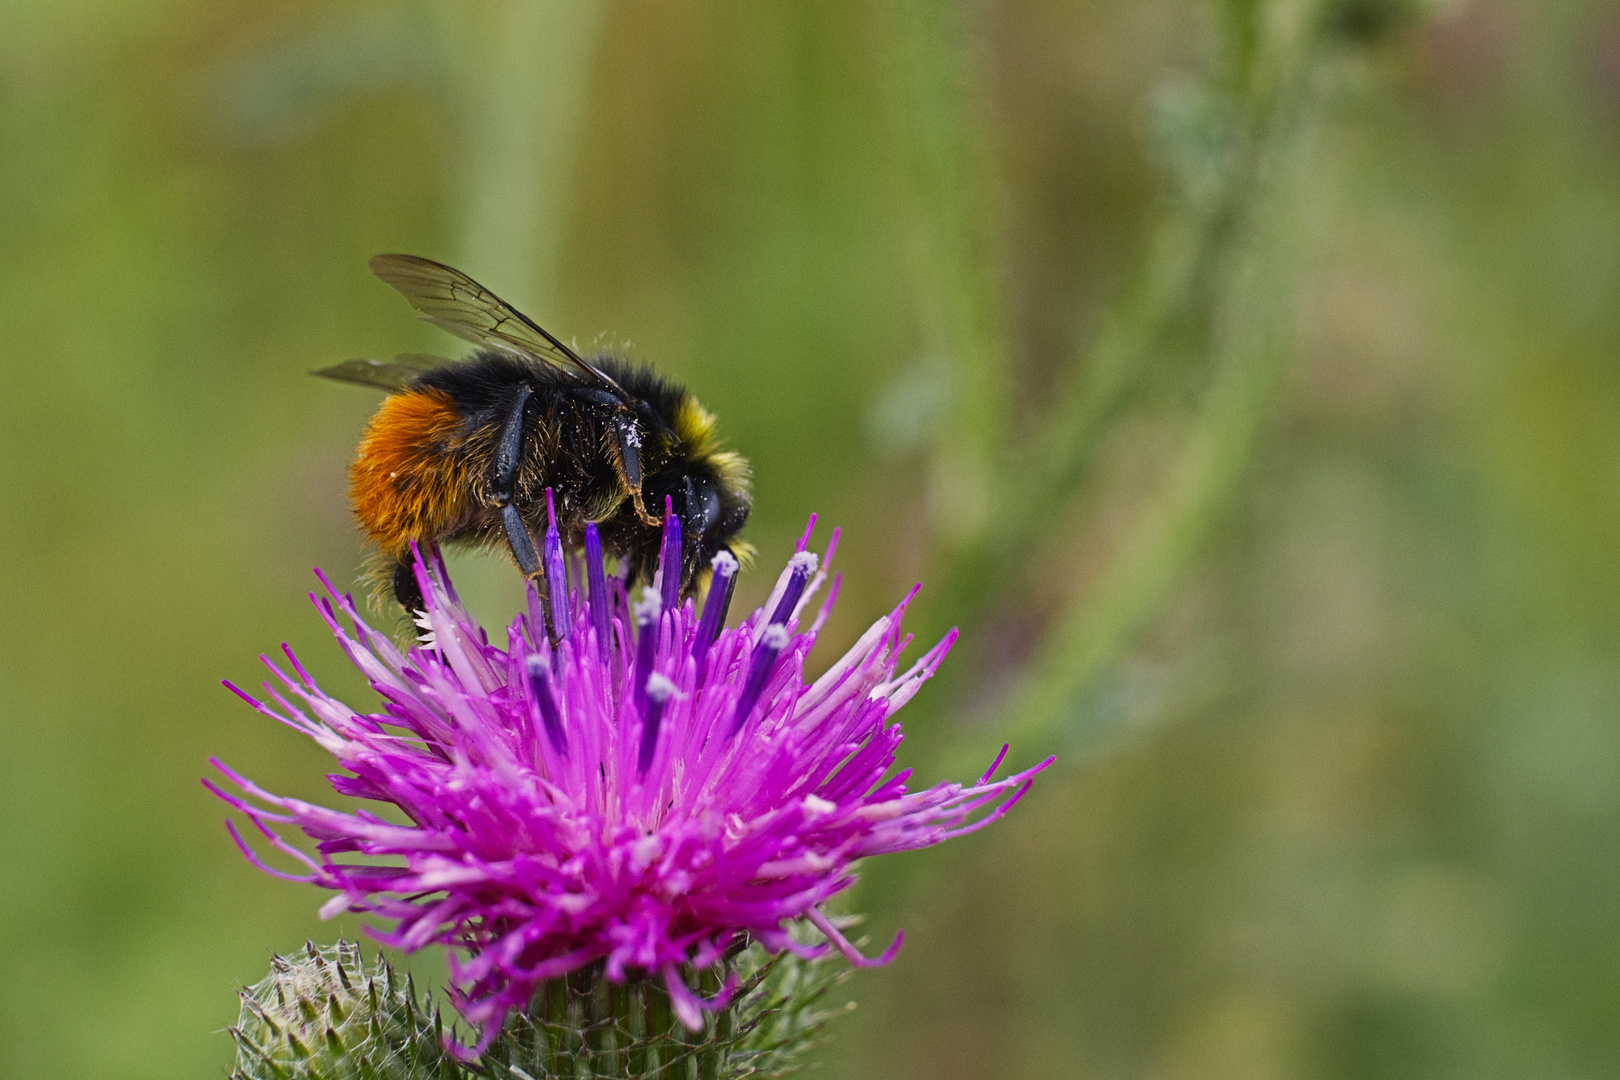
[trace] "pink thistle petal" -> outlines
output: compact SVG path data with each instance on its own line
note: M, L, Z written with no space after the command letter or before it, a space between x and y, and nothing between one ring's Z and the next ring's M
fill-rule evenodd
M904 930L899 930L889 948L877 958L866 958L819 909L812 907L806 913L807 920L825 935L834 947L838 949L854 967L874 967L885 966L895 958L904 940Z

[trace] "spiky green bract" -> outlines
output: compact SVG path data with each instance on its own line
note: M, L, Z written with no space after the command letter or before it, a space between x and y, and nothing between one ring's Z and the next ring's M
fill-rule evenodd
M237 1061L230 1080L541 1080L552 1076L582 1080L734 1080L790 1076L803 1067L806 1051L819 1044L825 1023L854 1005L827 1006L828 991L849 976L849 967L782 952L773 957L756 943L696 976L699 990L713 994L734 975L739 985L728 1007L705 1015L702 1030L693 1031L678 1020L662 979L634 978L614 984L597 963L545 984L527 1010L512 1015L500 1037L476 1061L460 1063L444 1050L445 1032L438 1009L419 999L412 984L378 957L367 967L357 945L342 942L322 950L311 944L294 957L273 957L270 975L242 993L242 1015L231 1033L237 1044Z
M825 1023L854 1005L828 1006L827 993L850 974L847 966L782 952L772 957L757 943L698 975L701 993L717 993L733 971L741 984L728 1007L704 1015L702 1030L690 1030L676 1018L664 981L642 977L615 983L606 977L600 962L544 985L528 1010L511 1015L500 1037L468 1071L491 1080L537 1080L560 1075L580 1080L733 1080L789 1076L803 1068L806 1051L819 1044Z
M436 1008L430 1012L420 1005L410 979L400 977L379 957L368 970L358 945L341 942L324 950L307 943L304 953L272 958L270 975L241 994L242 1008L238 1024L230 1030L238 1049L231 1080L462 1080L463 1074L443 1048L441 1019Z

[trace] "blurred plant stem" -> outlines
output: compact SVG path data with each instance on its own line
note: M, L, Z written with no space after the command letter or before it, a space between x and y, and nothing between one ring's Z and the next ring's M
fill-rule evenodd
M1254 34L1234 87L1239 124L1221 200L1203 227L1201 241L1172 262L1173 273L1149 275L1155 291L1144 310L1140 329L1109 347L1069 409L1060 410L1046 436L1053 453L1051 470L1037 474L1037 499L1056 498L1078 479L1085 463L1094 456L1104 420L1138 383L1167 327L1193 305L1207 326L1206 347L1210 376L1192 426L1156 500L1122 544L1099 582L1071 601L1050 627L1006 711L1001 733L1032 753L1050 744L1077 699L1139 639L1232 497L1250 462L1291 356L1304 224L1299 216L1320 91L1320 17L1315 4L1286 2L1228 7L1229 17Z
M947 390L950 407L930 447L929 510L933 530L949 548L980 545L991 521L992 481L1001 469L1008 438L1012 378L1000 292L994 272L993 213L984 158L986 153L968 24L969 6L934 0L899 0L877 8L886 101L906 192L908 249L921 340L923 376Z
M1021 553L1038 547L1064 519L1062 508L1086 479L1114 424L1186 336L1193 340L1195 377L1204 382L1183 444L1159 491L1092 586L1064 599L1009 698L997 706L998 734L1016 741L1021 753L1040 754L1054 747L1077 702L1139 639L1214 525L1247 468L1289 357L1301 245L1300 205L1328 47L1323 6L1318 0L1229 0L1216 6L1217 55L1210 74L1179 103L1165 97L1160 149L1178 172L1176 197L1130 293L1066 380L1041 432L996 475L988 527L950 556L945 575L950 609L979 622L1022 580ZM926 129L954 111L935 108L916 123ZM951 749L951 768L970 767Z
M453 64L462 101L463 144L453 202L457 214L456 258L538 317L547 317L557 300L564 232L574 189L573 180L606 8L599 0L483 0L456 23L460 55Z
M1100 582L1070 603L1047 632L1013 699L1006 705L998 735L1034 752L1050 744L1071 713L1070 707L1140 638L1228 505L1246 471L1290 358L1293 292L1284 284L1297 264L1290 207L1281 201L1269 208L1243 248L1231 252L1216 316L1211 361L1216 368L1196 419L1158 497L1126 539ZM1065 740L1084 739L1084 729L1065 730Z

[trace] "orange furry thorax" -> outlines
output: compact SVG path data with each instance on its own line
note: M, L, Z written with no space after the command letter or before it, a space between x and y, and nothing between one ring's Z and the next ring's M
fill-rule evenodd
M470 513L473 484L457 451L462 439L461 416L449 394L435 389L408 389L388 396L368 423L350 471L352 504L363 529L379 548L400 559L408 552L411 540L450 533Z

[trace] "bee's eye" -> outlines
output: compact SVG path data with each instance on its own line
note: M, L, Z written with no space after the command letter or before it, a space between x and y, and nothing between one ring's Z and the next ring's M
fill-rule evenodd
M687 476L683 482L684 507L683 522L693 537L709 537L718 523L722 510L720 498L712 483L705 479Z

